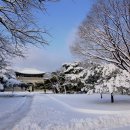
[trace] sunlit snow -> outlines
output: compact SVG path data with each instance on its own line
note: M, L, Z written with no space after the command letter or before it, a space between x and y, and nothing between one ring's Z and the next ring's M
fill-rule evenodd
M0 128L3 128L13 130L89 130L108 129L112 129L119 128L123 130L123 127L130 128L130 97L128 96L115 95L115 102L114 104L110 103L110 95L106 94L103 95L103 99L100 99L100 95L98 94L87 95L85 94L72 94L74 95L68 94L69 95L63 94L57 94L59 95L53 94L33 93L17 93L15 92L13 96L6 96L10 94L8 93L1 93L0 102L2 106L0 109L1 116L0 117ZM9 112L13 118L12 119L10 123L11 124L8 124L9 120L8 116ZM3 124L7 122L6 126ZM6 97L3 98L4 94ZM18 121L15 120L17 119Z

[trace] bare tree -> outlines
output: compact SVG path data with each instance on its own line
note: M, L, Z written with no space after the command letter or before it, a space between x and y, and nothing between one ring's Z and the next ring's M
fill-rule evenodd
M36 23L36 19L34 16L34 12L35 10L39 10L44 12L46 11L45 4L47 2L52 1L54 2L58 0L0 0L0 69L8 65L8 59L13 56L23 56L22 50L27 44L31 44L35 45L39 44L44 45L49 43L45 40L46 33L47 34L48 34L46 30L43 27L42 29L38 27Z
M126 70L130 72L130 0L97 0L96 4L94 4L91 10L88 15L78 28L77 37L77 38L74 43L71 47L72 52L79 55L84 57L87 59L99 59L104 61L113 63L119 67Z

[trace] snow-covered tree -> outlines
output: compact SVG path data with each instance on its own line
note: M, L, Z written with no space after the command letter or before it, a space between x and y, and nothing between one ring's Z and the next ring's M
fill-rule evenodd
M101 65L102 70L102 74L100 79L99 79L95 85L95 91L100 93L104 93L109 92L111 95L112 97L112 101L113 99L113 95L114 93L129 94L130 91L129 87L130 89L130 76L129 72L128 72L125 70L120 69L114 65L112 64L104 64L106 65Z
M93 6L89 13L85 19L81 24L78 29L77 36L75 41L71 48L73 54L77 54L77 55L89 60L96 59L111 63L113 63L117 66L121 68L130 72L130 45L129 47L130 39L130 0L97 0L97 1Z
M110 93L111 97L111 101L114 102L114 94L118 93L119 94L130 94L130 73L125 70L123 70L119 68L113 64L100 64L102 65L92 63L87 65L88 66L84 66L82 62L76 62L72 63L67 63L63 64L60 70L52 73L52 77L49 77L51 78L46 81L49 81L51 83L50 87L55 88L57 92L65 93L69 93L80 92L90 94L95 93L99 93L101 94L101 98L103 98L103 93Z
M72 63L68 64L64 64L62 70L64 74L65 72L65 79L66 79L65 83L68 83L68 85L70 88L69 84L74 85L77 90L80 90L77 88L80 88L82 92L85 92L89 94L93 92L100 93L102 99L102 94L105 93L110 93L111 95L111 101L114 102L114 93L127 94L129 94L130 92L130 73L125 70L123 70L117 67L113 64L105 64L99 65L93 64L90 66L86 68L80 67L80 64L78 63Z
M13 72L11 71L13 70L9 71L5 71L4 69L4 71L0 73L0 90L3 91L7 88L11 88L13 93L15 87L21 87L19 88L26 87L27 87L24 83L16 79L16 78Z
M34 9L37 10L41 10L39 11L45 12L46 10L45 4L50 1L58 1L56 0L0 0L0 69L5 68L9 63L8 61L10 57L19 56L23 56L23 52L22 54L23 49L26 45L31 44L35 45L38 44L43 45L47 44L47 42L45 38L48 34L48 33L45 28L41 27L38 27L37 23L36 25L36 18L34 14Z

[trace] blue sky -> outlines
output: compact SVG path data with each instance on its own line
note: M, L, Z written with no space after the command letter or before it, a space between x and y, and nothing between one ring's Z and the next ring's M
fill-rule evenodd
M91 7L95 0L62 0L59 2L51 3L47 3L46 6L47 11L46 13L42 13L37 11L34 12L36 17L37 17L37 22L41 27L45 27L49 32L51 36L52 37L46 37L46 38L49 42L49 46L42 47L37 48L32 46L30 46L28 51L25 53L27 53L27 57L25 59L17 58L13 60L13 65L14 69L19 70L21 70L27 68L31 68L36 69L47 72L50 71L54 71L60 68L61 65L66 62L72 62L76 59L71 55L69 48L69 46L74 38L74 34L76 30L79 25L83 20L89 11Z

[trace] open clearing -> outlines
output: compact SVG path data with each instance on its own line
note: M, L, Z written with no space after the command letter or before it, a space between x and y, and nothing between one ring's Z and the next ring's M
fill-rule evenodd
M71 95L71 94L66 95L60 94L54 94L32 93L18 93L14 92L13 97L11 93L0 93L0 105L1 103L0 112L0 130L96 130L101 129L124 130L130 129L130 96L123 96L115 95L115 103L110 103L110 95L105 94L103 95L103 99L100 99L100 95L98 94L89 95L83 94L75 94Z

